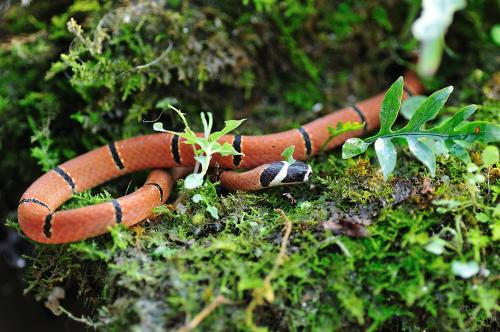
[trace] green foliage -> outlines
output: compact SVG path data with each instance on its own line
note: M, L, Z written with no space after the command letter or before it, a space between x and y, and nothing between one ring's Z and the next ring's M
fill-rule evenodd
M214 186L197 188L193 197L185 200L186 210L182 213L167 213L163 222L146 225L143 231L116 229L115 234L70 245L71 251L60 247L61 253L52 253L44 247L44 254L36 260L35 271L44 271L45 259L53 259L51 273L34 284L32 291L39 292L63 277L61 268L71 262L69 275L76 278L79 266L101 266L100 276L106 275L100 302L102 306L95 320L103 330L121 327L125 330L144 328L152 320L169 329L179 328L188 316L193 317L220 294L234 302L220 307L201 322L200 329L216 329L247 330L246 307L256 289L262 289L265 276L270 272L278 254L283 222L272 209L283 208L292 225L291 237L288 242L287 257L270 282L275 299L263 304L263 309L273 310L272 316L257 309L253 315L256 325L272 327L277 313L285 320L281 328L356 328L362 325L372 330L397 328L401 324L413 328L425 326L441 330L466 329L478 330L497 309L498 294L494 279L485 275L485 269L493 273L498 270L498 263L493 256L481 253L494 245L486 224L474 225L475 216L466 210L438 212L428 207L419 207L417 199L425 199L426 194L419 194L397 206L390 203L399 185L387 183L375 175L367 160L361 160L356 163L331 156L323 165L313 165L318 173L326 177L314 183L316 196L297 187L291 188L290 194L300 202L296 206L290 205L280 189L257 194L240 193L217 197ZM370 225L370 238L357 239L335 234L323 228L323 223L340 212L335 207L362 218L364 209L379 204L376 213L378 222ZM211 204L216 200L220 220L195 221L200 209L191 199L200 194ZM447 184L440 181L433 182L436 196L464 199L460 181L453 186L454 178ZM79 272L84 284L90 287L96 274ZM419 193L421 177L416 170L409 178L418 180L411 184ZM438 255L430 247L437 240L441 240L444 248ZM411 318L416 312L426 319L423 323ZM366 197L350 195L365 190ZM461 311L463 307L468 307L467 314Z
M393 28L390 20L389 19L388 14L384 7L380 6L377 6L373 9L372 14L373 18L375 19L378 24L384 28L389 31L392 31Z
M62 208L65 209L69 209L78 208L84 206L98 204L111 201L113 198L111 194L105 189L100 192L92 195L91 191L85 191L81 193L74 194L71 200L65 203Z
M391 77L385 70L372 65L376 59L383 58L396 49L395 45L381 48L372 46L397 35L368 20L377 6L368 1L326 2L320 5L311 1L269 1L269 10L258 11L250 0L248 8L230 3L191 3L187 6L172 2L132 3L117 7L113 1L78 1L52 6L46 1L22 7L19 1L13 2L4 15L0 40L0 145L4 154L0 169L3 174L15 174L17 180L0 183L0 192L19 194L33 181L33 177L63 161L114 140L146 133L151 129L139 120L157 118L155 107L159 101L165 100L186 112L190 120L199 125L198 113L211 109L217 124L231 118L246 117L253 119L245 126L248 132L261 133L290 128L317 116L311 111L322 105L324 111L333 110L333 105L342 105L351 96L365 97L377 92L385 83L384 79L369 79L362 84L355 83L371 77ZM9 201L0 210L7 212L15 207L16 195L7 195ZM177 129L177 121L166 122L166 129ZM402 22L399 14L391 22L396 28ZM386 9L388 13L404 9L404 5ZM31 136L36 137L36 142L30 143ZM47 136L42 141L40 132Z
M366 139L352 138L345 142L342 149L342 158L350 158L366 151L370 144L374 143L376 154L386 180L392 173L396 165L397 152L392 140L398 138L405 139L412 154L426 166L433 177L436 172L436 160L435 153L429 143L439 144L441 148L445 145L449 152L464 161L468 162L468 155L465 149L469 144L475 141L487 143L500 141L500 127L495 124L482 121L465 122L478 108L474 105L470 105L462 109L445 122L433 128L424 129L425 124L435 117L443 107L452 91L452 87L445 88L434 93L423 101L418 101L418 106L406 125L398 130L391 130L401 107L401 100L403 93L403 79L399 78L388 90L381 105L380 122L380 129L377 134Z
M294 157L293 159L293 154L295 150L295 146L290 146L286 148L285 149L281 155L283 156L284 160L288 162L289 164L293 164L295 161Z
M427 97L418 95L416 96L411 96L405 100L402 104L401 110L401 114L404 118L408 120L412 118L416 111L422 104L426 99L426 98Z
M499 163L499 151L497 147L495 146L487 146L482 152L482 159L483 165L482 163L483 168L488 168L493 166L494 165Z
M202 202L206 205L206 211L210 213L211 216L215 219L219 219L218 209L210 203L209 199L205 196L201 194L197 193L199 194L195 194L192 198L193 202L197 203Z
M199 187L203 184L203 179L208 172L213 154L220 154L221 156L238 155L242 154L237 152L232 145L227 142L221 144L217 141L223 136L234 130L242 124L246 120L227 120L222 130L211 133L213 125L213 118L212 113L207 112L208 121L204 113L201 113L201 119L204 127L203 136L198 136L195 132L191 130L183 113L174 107L169 105L181 118L185 126L184 132L176 132L163 129L163 124L159 122L154 123L153 127L155 131L166 132L177 135L185 139L184 143L192 145L195 153L194 158L197 162L194 173L187 176L185 180L184 184L187 189L193 189ZM201 171L197 172L199 164L201 167Z
M31 150L31 156L37 160L43 171L48 171L54 168L59 162L59 157L57 153L51 148L53 144L53 140L50 136L50 131L49 126L50 122L50 118L47 119L47 123L43 127L39 128L32 117L28 117L28 123L34 135L31 138L31 142L39 145L34 147Z
M436 177L428 180L421 165L404 147L399 153L396 174L386 182L369 159L376 154L369 150L364 158L342 159L337 151L310 159L315 175L308 186L277 188L257 193L222 193L209 180L195 190L185 190L181 180L168 204L155 209L155 215L132 229L113 228L112 233L70 245L56 246L36 245L26 277L27 293L44 302L55 287L77 287L80 301L91 319L76 318L100 331L161 331L178 329L221 295L232 302L218 307L200 323L199 330L246 331L257 325L273 330L389 330L482 331L495 329L498 312L498 242L500 238L500 187L494 149L478 143L462 142L476 168L436 152ZM420 2L326 1L244 1L194 2L164 1L123 3L79 0L71 2L32 1L26 8L14 1L3 17L0 38L0 171L6 179L0 183L0 211L14 217L20 194L44 169L113 140L150 132L151 128L140 120L157 118L157 110L171 104L184 111L191 127L202 126L198 113L212 111L215 124L227 119L246 118L245 134L261 134L290 129L341 107L378 93L399 70L395 65L411 66L406 56L416 51L418 45L408 32L419 10ZM431 91L452 81L456 89L449 106L430 120L438 126L458 113L465 104L478 103L478 111L470 116L477 120L499 123L498 80L498 48L494 43L496 17L490 2L469 1L466 9L457 14L446 38L445 64L428 86ZM65 209L96 203L130 191L144 180L144 172L106 185L103 194L82 193L66 204ZM265 279L275 266L283 237L283 220L274 209L282 209L292 225L283 260L266 289ZM465 280L453 272L455 262L479 266L479 271ZM247 324L247 305L263 292L268 295L253 313L253 324ZM344 234L361 223L370 237L354 238ZM178 130L178 117L167 114L166 130ZM217 209L219 219L212 218L204 201ZM345 227L339 232L326 227L336 222ZM203 197L199 204L191 199L198 194ZM467 182L470 176L483 181Z
M495 24L491 29L491 37L494 43L498 46L500 46L500 24Z
M323 150L329 143L332 139L340 135L348 132L361 130L365 125L365 123L346 121L348 122L342 123L344 122L339 122L336 127L337 128L329 127L328 128L329 136L327 140L322 144L321 150Z

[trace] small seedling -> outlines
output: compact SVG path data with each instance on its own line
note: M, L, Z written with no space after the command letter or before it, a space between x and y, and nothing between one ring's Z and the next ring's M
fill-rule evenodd
M197 203L202 202L206 205L206 211L210 213L211 216L215 219L219 219L218 210L214 205L213 207L210 203L210 200L205 196L201 194L195 194L192 198L193 202Z
M293 154L295 149L295 146L290 146L286 148L285 148L281 155L282 157L283 155L284 160L290 164L296 163L294 162L297 161L293 158Z
M154 123L153 128L156 131L165 132L177 135L185 139L184 144L188 144L193 146L195 157L194 157L197 162L194 173L187 176L184 183L185 189L192 189L200 187L203 183L204 176L207 174L210 164L213 155L218 153L222 156L237 155L242 155L242 153L237 152L232 145L226 142L223 145L217 142L220 138L240 126L245 119L239 120L229 120L225 121L225 127L219 131L211 133L213 122L213 117L211 112L203 113L200 114L204 129L203 136L197 136L195 132L190 128L184 114L179 110L171 105L167 106L179 115L185 126L184 132L176 132L163 129L163 124L159 122ZM201 171L198 170L201 164Z
M403 93L403 80L401 76L388 90L381 105L380 122L380 129L377 134L366 139L352 138L346 141L342 149L342 156L345 160L365 152L370 145L374 143L376 154L386 180L391 175L396 166L397 152L392 140L399 138L406 140L411 153L427 167L433 177L436 171L436 160L435 155L446 151L467 163L471 162L467 149L474 140L484 143L496 142L500 141L500 126L490 123L481 121L465 122L477 109L476 105L470 105L463 108L449 119L436 127L425 129L425 124L436 116L443 107L453 89L451 86L437 91L422 101L406 125L398 130L391 130L400 110Z
M499 163L499 151L497 147L493 145L490 145L485 148L482 153L482 157L483 163L479 166L471 162L467 164L467 174L464 175L465 181L472 198L473 202L476 202L476 193L479 192L478 185L485 182L488 177L485 177L482 173L483 170L485 170L489 173L492 166ZM488 179L488 193L489 191L490 184ZM484 219L484 215L483 217L478 217Z

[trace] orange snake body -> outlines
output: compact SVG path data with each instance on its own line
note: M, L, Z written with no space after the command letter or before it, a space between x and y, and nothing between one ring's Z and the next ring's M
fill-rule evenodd
M174 180L178 177L173 170L165 170L185 166L193 166L195 162L192 147L182 143L178 136L166 133L140 136L115 142L79 156L64 163L43 175L30 186L22 196L18 208L18 219L23 232L30 238L41 243L64 243L77 241L102 234L108 231L110 227L118 223L130 226L150 216L153 208L165 202L170 194ZM336 127L339 122L365 122L365 128L358 132L351 132L336 137L328 143L326 149L337 147L350 137L362 135L378 128L380 107L384 95L380 94L349 107L344 108L313 121L299 128L269 135L253 136L225 135L218 141L222 143L227 142L245 155L223 157L215 155L210 165L231 169L236 168L253 169L243 173L228 171L222 173L220 178L222 185L231 190L256 190L268 186L305 181L310 174L308 166L302 163L286 165L288 173L283 173L285 163L278 163L285 148L295 145L294 158L298 160L305 160L317 153L329 137L328 127ZM75 193L87 190L119 176L144 169L153 169L143 186L135 192L109 202L69 210L55 211ZM422 91L422 87L414 74L408 73L405 77L405 90L404 97Z

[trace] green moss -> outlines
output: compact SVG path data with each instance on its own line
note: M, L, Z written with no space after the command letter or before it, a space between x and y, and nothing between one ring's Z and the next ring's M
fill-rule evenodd
M478 185L476 191L465 183L466 166L454 158L439 157L436 178L429 178L426 169L401 148L396 174L385 183L371 151L354 160L342 160L338 151L321 154L310 161L315 175L308 185L272 189L256 193L226 193L213 183L191 192L178 185L172 200L181 204L159 207L152 218L130 229L113 228L109 234L74 244L58 246L37 245L27 277L27 291L43 302L54 287L76 285L92 326L104 331L161 330L179 328L220 295L232 302L221 305L202 321L199 330L250 330L260 325L271 330L493 330L498 312L498 243L500 231L498 167L481 171L490 181ZM152 131L140 120L157 118L160 108L172 103L186 112L196 127L199 111L212 111L220 124L224 118L248 118L242 131L256 134L292 128L306 121L382 90L399 72L392 64L407 64L401 53L410 54L417 46L409 34L409 26L418 10L417 2L374 4L368 1L313 2L279 1L220 2L178 3L117 7L111 2L77 1L70 5L61 0L55 8L36 1L29 7L12 6L6 16L5 35L0 42L0 92L1 148L4 153L0 171L15 180L1 183L0 194L9 193L8 211L14 211L19 194L38 173L80 153L114 140ZM446 42L460 56L447 58L430 88L452 83L457 87L452 104L441 117L452 115L461 106L472 103L481 105L474 118L499 122L497 50L486 33L495 22L487 1L472 1L468 9L457 15ZM100 190L78 195L64 207L68 208L101 202L120 195L128 189L129 178L108 185L103 195ZM479 263L480 271L468 280L453 274L453 262ZM275 268L287 223L276 209L281 209L292 224L282 264ZM218 209L220 218L214 220L204 205L193 203L192 196L199 193ZM365 226L370 236L358 238L332 232L330 223L341 223L343 232L356 235ZM170 113L161 118L171 127L179 125ZM144 174L134 175L129 191L138 185ZM477 162L483 147L477 146L471 157ZM444 249L438 255L429 246L436 243ZM271 281L265 278L274 270Z

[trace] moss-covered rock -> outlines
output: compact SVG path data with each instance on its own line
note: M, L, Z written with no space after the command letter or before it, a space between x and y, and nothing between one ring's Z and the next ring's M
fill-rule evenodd
M130 229L114 228L109 235L62 247L36 245L27 275L28 291L42 301L51 298L50 308L61 310L55 289L76 286L86 309L84 321L102 331L150 331L180 328L213 302L218 307L202 320L199 330L252 330L261 325L271 330L489 330L497 324L500 222L498 168L481 170L488 180L473 188L466 183L467 167L452 157L438 159L438 172L434 178L402 148L396 174L385 183L370 151L360 158L342 161L338 152L319 155L311 160L315 176L307 186L279 188L257 193L228 193L211 183L191 193L178 185L173 203L159 208L154 217ZM37 175L64 160L112 140L150 132L151 127L141 121L155 119L168 103L183 109L196 128L199 111L212 111L220 125L223 119L248 117L242 132L261 133L287 129L382 90L406 66L417 47L408 30L419 9L418 1L398 2L344 1L324 2L302 1L184 1L127 3L79 1L33 2L28 6L12 5L5 15L0 42L0 145L3 153L0 173L9 175L0 185L1 210L14 214L18 196ZM451 82L457 87L449 108L441 115L446 118L464 104L479 103L475 118L499 123L498 80L498 50L488 34L496 19L491 12L492 1L471 1L467 9L458 13L446 39L451 49L435 79L427 83L431 89ZM117 181L106 187L111 194L83 193L74 198L66 207L90 204L123 194L130 183ZM193 194L202 194L220 213L216 221L202 205L192 202ZM461 278L457 270L461 263L475 262L480 270L470 278ZM162 114L166 127L176 128L179 123L172 114ZM474 161L480 165L483 146L477 146ZM144 177L143 173L132 176L131 189Z

